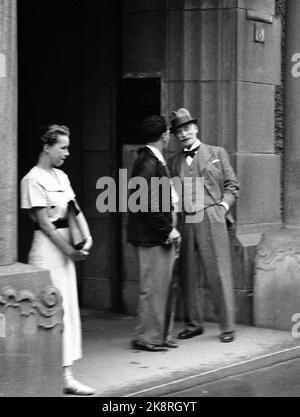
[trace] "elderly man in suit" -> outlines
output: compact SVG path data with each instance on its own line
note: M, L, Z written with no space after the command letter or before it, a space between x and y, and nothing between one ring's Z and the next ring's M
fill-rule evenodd
M166 163L162 153L168 143L169 133L165 119L157 115L146 117L141 126L141 142L145 144L138 152L138 156L133 166L132 177L139 178L145 182L146 186L141 187L141 197L148 205L147 210L129 211L127 240L136 248L139 266L139 284L140 290L138 314L138 324L132 345L134 349L156 352L165 351L169 348L176 348L177 344L172 339L172 328L174 315L170 310L169 303L172 279L172 275L176 252L176 246L180 240L180 235L175 226L174 206L177 202L178 197L171 183ZM154 185L156 181L164 180L165 188L159 188Z
M215 312L221 329L220 342L232 342L234 338L234 301L232 271L228 230L228 224L234 222L230 210L238 195L239 187L235 174L231 166L228 155L222 147L212 146L205 144L199 140L198 135L197 119L193 118L187 109L182 108L171 113L171 130L181 143L184 149L168 160L171 176L181 178L183 186L183 200L181 216L181 227L182 239L180 259L180 284L183 300L185 329L177 335L179 339L185 339L203 334L203 311L202 307L203 297L201 297L199 285L204 275L212 295ZM187 178L195 178L203 177L203 199L195 202L195 186L188 187L184 185ZM204 270L200 277L195 276L195 263L198 259Z

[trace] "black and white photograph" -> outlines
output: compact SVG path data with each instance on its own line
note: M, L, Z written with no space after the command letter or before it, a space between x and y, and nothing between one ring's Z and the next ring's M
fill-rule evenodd
M102 414L137 415L159 413L199 415L204 397L300 397L300 0L0 0L0 397L85 398Z

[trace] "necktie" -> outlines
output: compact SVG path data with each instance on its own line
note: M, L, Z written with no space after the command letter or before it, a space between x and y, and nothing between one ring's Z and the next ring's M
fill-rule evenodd
M189 156L193 158L195 154L195 152L196 154L199 148L199 146L197 147L192 150L184 150L184 154L186 158L187 157Z

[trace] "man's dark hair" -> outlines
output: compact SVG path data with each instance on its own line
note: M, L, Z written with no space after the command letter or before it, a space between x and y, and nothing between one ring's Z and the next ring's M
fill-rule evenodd
M141 124L141 128L140 130L143 143L152 142L159 140L160 136L167 131L167 124L165 119L163 116L153 115L145 118Z

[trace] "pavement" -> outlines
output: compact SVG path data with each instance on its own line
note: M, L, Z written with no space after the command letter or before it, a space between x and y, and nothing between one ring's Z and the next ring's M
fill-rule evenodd
M177 403L174 400L175 397L191 397L196 398L207 397L241 397L245 398L262 397L271 397L275 398L292 397L300 397L300 382L299 378L300 372L300 358L296 359L290 360L252 371L247 372L209 383L199 385L195 387L178 391L172 394L173 403ZM148 399L138 399L144 402ZM132 402L138 400L133 397ZM202 402L198 400L200 406Z
M220 343L219 338L219 329L216 323L206 323L204 334L187 340L176 340L180 346L175 349L170 349L166 352L150 352L131 349L130 342L136 322L136 317L96 311L82 310L83 350L83 358L74 364L74 375L80 381L96 389L96 397L154 397L169 396L178 391L195 387L231 376L254 370L300 357L300 339L293 337L291 332L268 329L244 325L236 325L236 340L231 343ZM182 328L182 323L176 321L175 325L176 335Z

